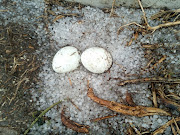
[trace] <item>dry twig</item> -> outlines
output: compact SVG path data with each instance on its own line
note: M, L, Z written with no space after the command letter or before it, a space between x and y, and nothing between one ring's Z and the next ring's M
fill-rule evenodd
M110 101L102 99L96 96L95 95L92 88L89 88L89 85L88 88L87 96L97 103L102 105L108 108L113 111L124 114L124 115L128 115L140 117L158 114L161 115L169 115L171 114L161 109L157 108L150 107L138 106L133 107L124 105L113 101Z

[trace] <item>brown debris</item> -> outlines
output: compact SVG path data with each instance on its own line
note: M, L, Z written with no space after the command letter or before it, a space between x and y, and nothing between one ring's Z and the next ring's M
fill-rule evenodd
M95 122L106 119L111 118L119 115L117 114L113 115L110 115L98 118L92 119L91 122Z
M130 122L131 123L129 123L132 128L133 128L137 135L141 135L140 131Z
M65 14L57 15L53 21L53 22L57 22L56 21L65 17L72 16L78 17L79 15L78 14L74 14L70 13L71 14Z
M179 121L180 121L180 117L176 117L178 118L172 119L162 126L153 132L152 135L156 135L161 134L163 133L165 129L173 123L174 123L175 120L176 122Z
M88 89L87 96L93 100L93 101L106 107L113 111L124 114L124 115L128 115L140 117L158 114L161 115L169 115L171 114L161 109L157 108L150 107L138 106L133 107L125 105L112 101L105 100L98 97L94 95L93 89L88 87Z
M131 45L134 40L135 42L138 37L138 32L136 31L133 35L133 36L129 42L128 45L129 47Z
M150 50L156 49L162 46L163 45L155 44L142 44L141 46L146 49L152 49Z
M129 105L134 107L135 106L137 105L135 104L130 93L126 92L126 101Z
M162 88L163 87L159 87L157 91L160 97L165 104L166 102L166 104L176 108L178 108L176 109L180 111L180 104L177 103L166 97L166 96Z
M155 68L156 66L157 68L157 65L163 62L166 58L165 54L161 59L152 66L149 70L151 70Z
M135 134L132 127L130 125L127 129L127 133L125 134L130 135L135 135Z
M175 21L177 17L178 18L180 13L180 9L175 9L177 10L168 10L164 11L166 10L161 10L161 11L152 16L151 17L150 19L154 20L158 20L159 18L163 18L164 21L167 21L169 18L176 17L175 19Z
M63 107L61 114L61 120L62 122L66 127L71 129L77 132L82 133L89 133L89 128L88 130L89 126L85 125L82 125L75 122L71 120L65 116L64 108Z
M172 83L179 84L180 83L180 79L172 78L167 78L157 77L154 77L150 78L144 78L138 79L126 80L122 81L117 85L121 86L125 85L129 83L142 83L153 82L157 82L160 83L158 82L167 83Z
M154 107L158 108L156 107L158 107L157 103L157 99L156 92L154 85L156 84L152 83L151 82L152 91L153 99Z
M110 17L118 16L114 13L114 9L115 1L117 0L113 0L112 6L110 14Z
M153 26L150 26L147 20L146 14L140 0L137 0L141 9L143 13L143 17L145 22L145 26L143 26L135 22L132 22L128 24L122 26L118 29L117 34L119 34L123 27L128 26L134 24L132 25L136 25L140 27L141 28L145 29L147 31L151 31L152 33L156 31L156 30L161 28L164 27L168 27L178 25L180 24L180 21L174 21L178 19L177 18L172 22L166 22L166 23L155 26L151 27Z
M176 133L174 126L173 128L173 124L171 124L171 129L173 134L176 135L177 135L177 131Z

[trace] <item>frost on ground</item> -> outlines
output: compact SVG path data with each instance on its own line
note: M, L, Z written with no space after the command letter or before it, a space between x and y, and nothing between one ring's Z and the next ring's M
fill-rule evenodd
M167 29L158 30L153 35L149 34L144 36L140 35L138 36L137 40L132 42L131 46L127 46L128 41L129 42L134 31L130 27L126 28L117 35L117 31L120 26L135 21L140 24L141 20L141 10L129 9L122 7L115 10L115 13L120 17L111 17L98 8L86 7L81 10L74 9L73 12L62 7L51 9L57 13L76 13L81 16L75 17L66 17L56 21L55 23L49 25L49 29L52 36L51 44L47 42L43 44L48 50L50 47L49 53L41 53L43 50L37 51L44 56L42 70L39 76L41 81L36 89L32 89L32 96L33 102L36 102L38 110L43 110L59 100L63 100L63 103L57 107L53 108L45 114L52 119L47 120L45 124L41 126L34 126L31 132L34 134L47 134L51 132L62 134L70 135L75 132L63 126L60 117L61 108L63 105L67 105L66 113L70 118L72 120L90 126L90 134L107 135L112 133L115 134L125 134L128 123L131 122L137 127L152 131L156 129L167 122L172 117L160 116L156 115L139 118L132 116L127 116L119 114L119 116L98 122L90 122L91 119L108 115L115 113L108 109L94 102L87 97L87 80L89 80L91 86L94 90L95 94L99 97L108 100L124 103L125 95L126 92L133 93L133 98L136 104L146 106L152 106L152 101L148 99L151 97L151 93L148 89L148 84L133 84L121 87L117 86L118 80L111 78L116 78L125 79L134 78L133 74L139 74L146 65L147 61L144 56L145 54L141 47L141 43L156 43L163 38L165 43L174 43L178 42L172 32ZM91 73L82 66L82 64L73 72L61 74L55 73L52 68L52 60L55 53L61 48L68 45L76 47L81 53L86 49L95 46L104 48L110 52L113 58L113 64L109 71L102 74L95 74ZM180 56L175 53L175 55L169 57L170 53L162 49L159 53L167 55L169 61L174 60L170 63L175 65L172 67L177 67ZM148 9L146 12L148 17L149 17L159 10L152 10ZM70 98L82 111L78 111L66 98ZM39 26L37 32L41 38L43 31L41 31L42 26ZM171 130L167 129L164 133L170 134ZM150 25L157 25L157 22L154 22ZM175 68L173 72L177 72L179 71ZM148 73L143 76L151 75Z

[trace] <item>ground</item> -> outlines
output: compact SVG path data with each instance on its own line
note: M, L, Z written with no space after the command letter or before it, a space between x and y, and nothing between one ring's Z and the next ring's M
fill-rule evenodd
M34 87L34 89L39 81L38 74L40 70L40 66L44 64L41 61L41 56L36 56L36 52L40 47L38 44L38 37L36 33L32 31L30 27L13 23L9 23L6 25L1 25L0 28L0 73L1 71L0 78L0 127L7 128L15 130L17 134L24 133L24 132L35 118L40 112L35 109L35 106L31 98L31 94L29 90ZM63 6L68 8L72 8L75 6L79 6L80 9L84 6L72 3L66 3L62 1L57 1L55 0L50 2L46 0L47 9L51 9L54 5L58 5ZM160 71L157 75L160 76L167 76L171 77L173 76L172 72L166 68L169 63L165 62L162 67ZM155 59L152 65L156 63L161 58L155 48L151 50L144 50L148 57L153 55ZM175 88L177 85L172 85L166 84L165 87L171 89ZM43 117L39 123L42 124L44 120L49 118ZM43 18L42 22L46 22L48 18ZM103 10L107 12L111 11L107 9ZM54 14L49 12L48 14L50 15ZM175 75L175 77L179 77L179 75ZM2 130L0 128L0 135ZM171 54L171 50L166 50L169 51ZM177 39L179 38L177 35Z

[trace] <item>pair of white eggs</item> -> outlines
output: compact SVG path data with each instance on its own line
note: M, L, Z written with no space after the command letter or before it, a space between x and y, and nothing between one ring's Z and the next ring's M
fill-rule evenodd
M96 73L102 73L106 71L111 67L112 63L112 59L111 54L104 49L99 47L94 47L87 49L83 52L81 56L76 48L72 46L68 46L61 48L55 55L53 59L52 66L54 71L58 73L64 73L72 71L76 69L79 65L81 60L82 63L85 68L91 72Z

